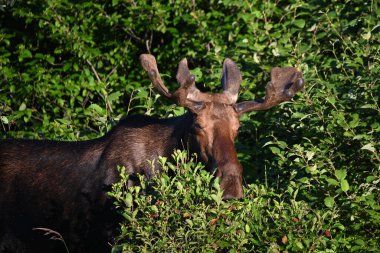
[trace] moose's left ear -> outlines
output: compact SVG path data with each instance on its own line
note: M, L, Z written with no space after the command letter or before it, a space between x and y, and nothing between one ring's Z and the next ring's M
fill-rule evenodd
M189 70L188 67L187 59L185 58L183 58L180 62L178 68L178 70L176 76L177 81L180 85L184 85L190 77L190 75L191 75Z
M238 98L238 94L242 80L242 77L240 71L238 67L231 59L227 58L226 58L223 64L223 71L222 78L221 82L223 87L223 93L227 95L233 105L236 102Z

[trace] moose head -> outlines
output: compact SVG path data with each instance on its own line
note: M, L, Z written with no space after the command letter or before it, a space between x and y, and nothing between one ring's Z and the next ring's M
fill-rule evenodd
M172 94L164 84L160 76L157 66L156 60L153 55L144 54L140 56L141 64L147 73L155 89L163 96L171 100L178 105L187 108L192 117L192 122L189 133L189 142L192 152L198 153L208 169L218 168L216 174L221 180L221 188L224 192L224 199L239 198L243 197L242 177L243 169L238 159L234 143L237 136L240 124L239 117L244 113L252 111L266 110L282 102L291 100L295 93L304 88L304 81L302 77L302 73L293 68L280 68L276 67L271 70L271 81L267 84L265 97L253 101L237 102L242 76L237 66L232 60L227 58L223 64L223 71L221 80L223 91L216 94L202 93L195 85L195 76L190 73L186 58L180 61L176 77L177 81L181 87Z

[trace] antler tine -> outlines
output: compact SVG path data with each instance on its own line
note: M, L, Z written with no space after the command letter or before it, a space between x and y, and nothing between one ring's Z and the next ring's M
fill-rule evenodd
M173 96L166 87L163 82L160 76L157 66L156 60L154 56L149 54L144 54L140 55L140 61L144 69L147 73L155 89L162 95L172 100Z
M286 68L280 68L276 67L271 70L271 81L267 84L266 89L266 93L265 97L258 99L254 101L248 101L239 103L235 105L235 110L240 114L247 112L253 111L266 110L283 102L291 100L296 93L304 87L304 81L302 77L302 73L295 68L290 67Z

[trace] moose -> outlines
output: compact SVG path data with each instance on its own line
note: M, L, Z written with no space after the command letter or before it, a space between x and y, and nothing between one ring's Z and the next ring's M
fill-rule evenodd
M207 169L215 171L220 180L224 199L243 198L242 167L238 160L234 142L238 132L240 115L252 111L266 110L282 102L290 100L304 85L302 73L291 67L283 68L273 68L270 73L271 79L266 88L266 93L264 97L253 101L237 102L242 77L238 67L231 59L224 59L221 83L223 92L215 94L201 92L195 85L195 77L190 73L186 58L180 61L176 77L179 84L178 90L173 93L166 88L159 74L155 57L149 54L142 54L139 59L157 92L178 105L186 108L188 112L181 116L163 119L140 115L130 116L120 122L108 133L98 139L72 142L44 140L6 139L0 141L0 252L111 252L110 241L117 227L119 216L112 206L112 200L106 195L113 183L119 180L117 166L124 166L130 175L144 174L148 179L154 175L150 161L154 161L160 156L170 157L174 149L186 149L192 153L196 153ZM137 177L130 176L128 187L138 184ZM66 247L61 243L63 237Z

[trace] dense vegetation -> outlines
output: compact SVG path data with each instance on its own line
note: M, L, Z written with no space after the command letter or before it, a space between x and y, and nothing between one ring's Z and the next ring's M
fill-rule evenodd
M168 178L165 173L151 185L156 195L137 195L141 188L124 189L123 181L116 185L112 194L125 218L115 250L156 252L163 251L224 251L233 249L237 252L252 251L260 252L299 251L317 252L380 251L380 101L380 9L377 1L348 0L342 1L313 0L265 1L163 1L123 0L103 1L35 0L31 1L0 1L0 118L1 138L14 137L83 140L101 136L122 117L134 112L167 117L184 113L184 109L170 104L151 90L149 82L138 62L139 54L150 52L156 56L160 70L168 86L175 90L175 73L177 64L182 57L187 57L201 90L215 92L220 89L220 75L223 58L230 57L241 67L243 78L240 101L262 96L270 69L275 66L296 66L303 72L307 85L306 90L293 101L266 112L251 113L242 117L242 125L236 146L245 171L246 197L240 201L222 202L217 182L192 159L181 153L176 154L177 164L163 166L176 168L178 174Z

